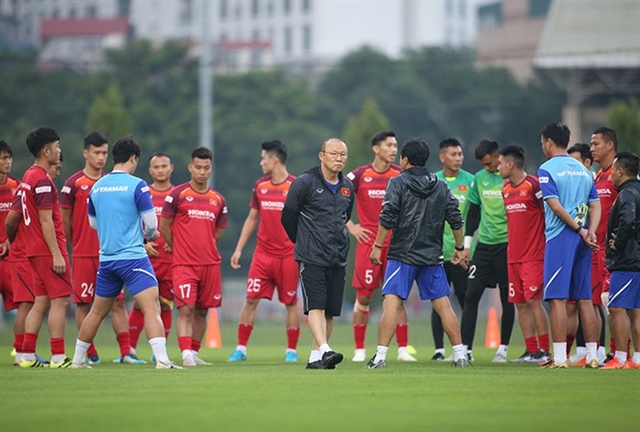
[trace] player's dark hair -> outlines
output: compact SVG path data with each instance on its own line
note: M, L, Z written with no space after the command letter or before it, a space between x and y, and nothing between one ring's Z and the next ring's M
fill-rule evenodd
M497 142L492 140L482 139L476 146L474 150L475 157L478 161L482 159L488 155L494 155L499 150L499 146Z
M171 162L171 157L169 154L159 151L161 152L156 152L151 155L149 159L149 161L156 157L165 157L169 159Z
M279 140L273 140L271 141L266 141L261 144L261 148L266 152L277 157L279 161L283 164L285 164L287 159L287 149L286 145Z
M440 151L447 149L451 147L462 147L460 141L455 138L448 138L440 142L439 147Z
M114 164L123 163L127 162L132 156L140 157L141 153L141 149L138 143L131 136L127 136L119 139L114 145L112 149L112 155Z
M211 151L207 148L203 147L198 147L192 151L191 158L194 159L196 158L201 159L205 159L212 160L213 156Z
M89 133L84 139L84 150L88 149L90 146L99 147L103 146L104 144L108 144L108 141L106 137L100 133L96 131Z
M13 153L11 148L4 140L0 140L0 154L5 153L6 153L10 156L13 156Z
M26 144L30 152L33 156L37 158L41 152L44 147L49 144L60 140L60 138L54 129L46 127L41 127L34 130L27 136L26 140Z
M568 148L567 153L570 154L575 153L579 153L581 160L584 163L587 159L593 164L593 157L590 149L590 145L585 143L577 143Z
M635 154L627 151L616 153L614 164L619 167L623 169L625 175L629 176L633 178L637 178L640 170L640 158Z
M389 137L396 137L396 136L395 132L389 130L387 131L382 131L377 133L372 137L371 142L371 147L375 146L380 145L383 141Z
M425 140L415 137L409 137L403 144L401 148L401 158L407 158L409 165L421 167L425 165L429 157L430 153L429 147Z
M548 124L541 129L540 133L542 137L546 139L550 139L558 148L567 149L570 138L571 133L569 128L565 125L561 123L557 122L553 122Z
M517 145L508 145L500 150L499 154L506 158L506 157L511 158L514 162L516 167L520 168L524 168L525 156L525 152L523 148Z
M601 134L606 143L610 141L613 142L614 146L614 150L617 151L618 147L618 139L616 131L614 129L607 127L600 127L592 133L593 135L597 134Z

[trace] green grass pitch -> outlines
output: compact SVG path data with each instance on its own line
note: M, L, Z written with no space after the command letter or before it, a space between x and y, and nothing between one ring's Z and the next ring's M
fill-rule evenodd
M428 323L416 321L411 323L410 340L418 351L418 363L399 363L395 361L395 347L392 343L388 370L366 370L362 363L351 363L352 347L351 324L344 322L337 324L331 346L345 354L345 361L332 371L304 369L310 342L309 329L303 328L299 349L300 361L296 364L284 364L285 339L283 325L269 322L258 322L249 344L249 358L246 362L230 364L225 361L235 345L235 323L222 323L224 348L215 350L203 349L201 356L215 364L181 371L156 371L152 365L140 366L111 364L111 360L118 355L117 345L108 324L103 325L96 341L103 363L90 370L26 370L11 366L11 329L0 331L0 431L225 431L229 430L302 431L521 431L640 431L640 370L607 371L578 369L546 370L530 365L490 363L494 350L475 348L475 365L467 369L452 368L449 364L428 361L433 352ZM509 357L517 357L524 349L516 327ZM44 327L37 347L40 354L48 356L48 335ZM367 337L368 353L374 354L376 324L370 326ZM67 340L67 354L72 355L76 332L70 328ZM178 361L179 355L174 333L170 339L170 356ZM139 357L148 359L151 352L146 342L139 344ZM478 328L477 343L482 344L483 328Z

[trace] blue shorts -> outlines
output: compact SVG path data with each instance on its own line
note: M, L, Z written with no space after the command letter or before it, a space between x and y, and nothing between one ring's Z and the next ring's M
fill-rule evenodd
M422 267L409 265L395 260L389 259L387 265L382 291L382 295L392 294L406 300L413 286L414 281L417 282L420 298L422 300L432 300L443 297L448 296L451 291L444 268L442 264Z
M629 310L637 308L640 308L640 272L622 271L612 271L610 278L610 285L609 302L608 307L617 307Z
M592 296L591 287L591 250L585 244L580 236L566 227L559 235L546 243L544 263L544 300L562 299L567 300L591 300Z
M126 285L129 293L133 296L149 288L158 286L157 278L149 260L147 257L135 260L119 260L100 262L99 265L96 283L96 295L108 298L117 297L121 290L123 285Z

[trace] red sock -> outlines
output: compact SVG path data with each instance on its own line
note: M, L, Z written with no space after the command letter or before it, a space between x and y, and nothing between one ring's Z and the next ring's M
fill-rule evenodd
M182 337L178 337L178 341L179 347L181 352L187 350L191 350L192 344L192 338L189 336L180 336Z
M538 335L538 338L539 348L544 350L547 352L551 351L550 350L550 341L549 334L545 334L541 335Z
M614 353L616 352L616 348L615 339L612 337L610 337L610 352Z
M173 311L171 310L161 310L161 319L163 323L165 332L165 337L168 338L172 325L173 317Z
M353 327L354 335L355 349L365 349L365 339L367 324L354 324Z
M566 351L567 355L569 355L571 351L575 338L575 336L569 335L567 335L566 338L566 342L567 346L566 347Z
M14 334L14 342L13 346L17 353L18 352L22 352L22 349L24 341L24 334Z
M92 342L87 351L87 356L98 355L97 349L96 348L93 342Z
M116 338L119 345L121 357L125 357L126 355L130 354L131 350L129 331L125 331L116 335Z
M238 345L246 346L250 337L253 327L247 324L243 323L239 323L238 326Z
M399 348L406 347L408 343L408 323L398 323L396 329L396 340Z
M51 351L52 355L61 355L65 354L65 342L64 338L52 338L50 339L50 343Z
M529 353L536 353L538 350L538 342L536 337L532 335L532 337L525 338L525 344L526 348Z
M191 350L197 352L200 350L202 343L200 340L197 340L192 338L191 343Z
M130 344L133 349L137 348L139 337L144 328L144 314L141 312L143 311L133 308L129 316L129 324Z
M286 331L287 335L287 349L296 350L299 339L300 333L300 328L298 327L287 327Z
M25 333L24 336L23 344L21 352L23 353L30 354L35 354L38 335L37 334L29 333Z

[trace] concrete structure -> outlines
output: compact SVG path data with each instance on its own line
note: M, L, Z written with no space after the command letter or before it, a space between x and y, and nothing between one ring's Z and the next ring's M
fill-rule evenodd
M548 9L552 2L551 0L503 0L498 2L483 5L478 8L478 33L476 42L479 67L504 67L510 70L518 82L525 83L531 79L534 73L533 62L544 27Z
M553 4L534 61L535 66L555 80L567 93L567 104L563 111L563 120L572 130L572 141L587 141L594 129L606 123L608 104L615 99L626 99L632 96L640 98L640 2L636 0L596 1L580 2L565 0L556 0Z

